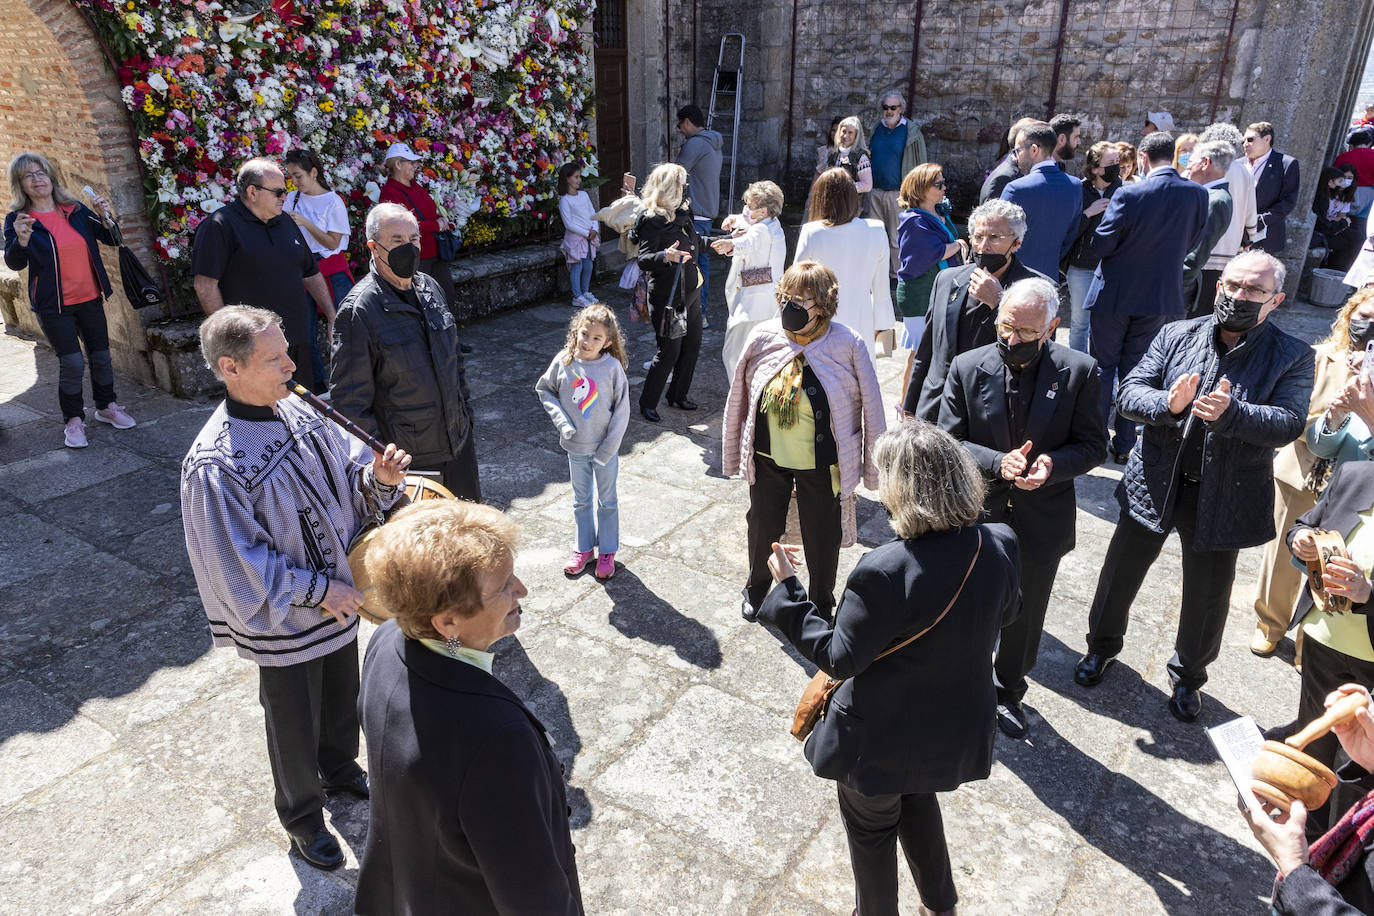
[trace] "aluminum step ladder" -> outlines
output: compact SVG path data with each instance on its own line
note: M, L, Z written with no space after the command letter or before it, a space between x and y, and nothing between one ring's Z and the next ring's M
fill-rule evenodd
M706 126L719 132L722 136L723 167L728 168L729 180L721 205L720 214L729 214L735 203L735 187L738 137L743 89L743 70L746 39L742 33L733 32L722 35L713 80ZM731 46L734 41L738 42L737 54L731 52ZM733 66L726 61L734 60Z

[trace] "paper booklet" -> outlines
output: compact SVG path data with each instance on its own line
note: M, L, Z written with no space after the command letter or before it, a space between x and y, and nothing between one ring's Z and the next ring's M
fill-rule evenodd
M1252 765L1265 740L1261 731L1251 716L1244 716L1204 730L1216 749L1240 795L1243 804L1248 811L1249 787L1252 781L1251 772Z

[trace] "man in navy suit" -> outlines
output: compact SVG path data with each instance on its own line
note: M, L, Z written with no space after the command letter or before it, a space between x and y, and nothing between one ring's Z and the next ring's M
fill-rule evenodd
M1256 208L1260 223L1266 230L1264 237L1253 242L1251 246L1279 255L1286 246L1286 218L1296 205L1300 181L1299 160L1273 150L1274 127L1268 122L1256 122L1247 127L1243 140L1245 152L1255 183Z
M1022 609L1019 618L1003 627L994 667L997 696L996 722L1003 733L1016 740L1026 735L1027 723L1021 701L1027 689L1026 676L1035 665L1049 597L1061 558L1075 546L1076 506L1074 479L1102 462L1107 447L1099 413L1100 395L1096 365L1090 356L1054 343L1058 302L1057 287L1041 277L1013 283L1000 300L995 343L957 355L950 365L940 410L940 426L962 441L988 479L983 521L1010 523L1020 543Z
M1138 147L1145 178L1116 192L1090 242L1090 252L1101 260L1087 294L1084 307L1090 312L1090 353L1098 362L1102 379L1102 411L1104 428L1111 413L1115 383L1122 379L1139 363L1159 329L1168 321L1185 316L1182 286L1185 256L1200 240L1206 224L1208 193L1201 185L1182 178L1172 166L1175 144L1171 135L1158 131L1143 138ZM1123 463L1136 441L1136 423L1118 415L1111 450L1116 463Z
M1014 152L1018 165L1025 176L1009 183L1002 192L1002 199L1020 206L1026 212L1028 227L1019 257L1028 267L1054 280L1059 277L1059 264L1076 240L1081 216L1081 182L1060 170L1054 156L1057 138L1055 128L1043 121L1025 126L1019 131Z

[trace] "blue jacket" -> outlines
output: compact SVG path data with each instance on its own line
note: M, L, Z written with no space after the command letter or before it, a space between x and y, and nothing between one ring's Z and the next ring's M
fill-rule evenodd
M1174 168L1165 166L1153 170L1143 181L1122 187L1114 195L1091 241L1090 252L1101 260L1085 300L1085 309L1101 308L1115 315L1181 317L1185 312L1182 288L1184 259L1201 239L1207 219L1208 194L1202 185L1182 178Z
M1205 426L1196 525L1193 540L1194 550L1231 550L1262 544L1275 537L1273 469L1274 452L1303 433L1314 380L1314 353L1311 346L1267 321L1248 333L1226 354L1218 353L1213 315L1167 323L1153 340L1144 358L1121 384L1116 403L1120 414L1145 425L1139 448L1132 450L1116 495L1124 512L1155 533L1167 533L1177 492L1182 444L1193 423ZM1231 383L1232 403L1215 422L1200 421L1187 409L1180 415L1171 414L1168 405L1168 388L1184 373L1200 373L1199 395L1214 391L1224 375Z
M1027 217L1027 232L1017 255L1025 265L1057 282L1060 263L1068 253L1076 240L1078 227L1082 217L1081 198L1081 181L1062 172L1052 158L1036 165L1027 175L1010 182L1002 191L1001 198L1022 207Z
M62 299L60 262L53 237L40 222L35 222L28 246L20 246L14 226L17 211L10 211L4 220L4 261L9 268L18 271L29 268L28 291L32 310L39 314L56 314L61 312ZM96 279L105 297L113 295L98 247L98 241L113 246L117 244L112 232L93 211L78 202L73 205L59 205L59 209L66 213L70 224L86 241Z

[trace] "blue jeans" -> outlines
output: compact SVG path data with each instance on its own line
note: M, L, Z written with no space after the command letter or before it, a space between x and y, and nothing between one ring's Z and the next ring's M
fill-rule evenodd
M1089 352L1090 322L1089 314L1083 307L1095 271L1082 268L1069 267L1066 272L1066 279L1071 305L1069 345L1072 349L1085 353Z
M577 298L588 293L593 270L594 258L589 257L580 261L568 264L572 296Z
M1091 319L1090 353L1098 362L1102 387L1104 428L1110 416L1115 396L1115 389L1137 365L1146 353L1152 341L1167 319L1163 315L1135 316L1119 315L1104 309L1095 309L1090 312ZM1129 452L1137 440L1137 423L1118 414L1115 420L1115 439L1111 447L1118 453Z
M711 227L712 219L703 217L694 217L693 222L695 230L700 237L697 265L701 272L703 281L700 290L700 302L704 317L707 304L709 285L709 248L707 241Z
M619 529L616 484L618 473L618 456L613 456L605 466L597 465L592 457L569 454L568 459L574 498L574 517L576 533L576 551L588 552L595 546L600 554L609 554L618 551ZM593 484L595 484L597 506L593 520L592 495Z

